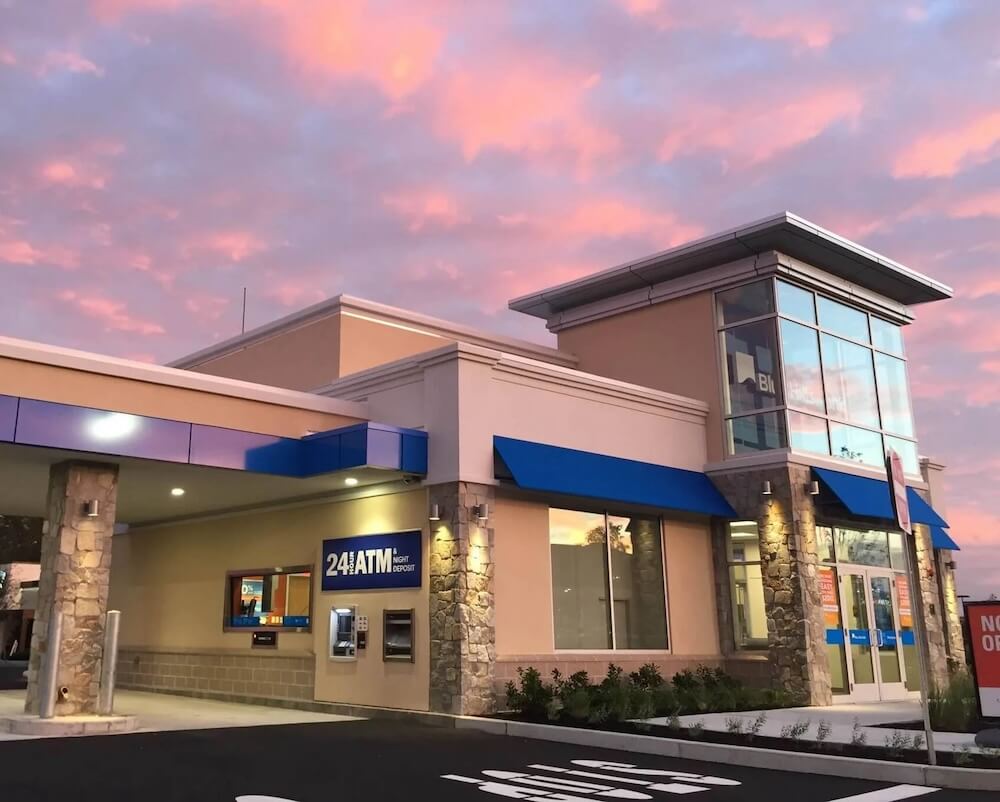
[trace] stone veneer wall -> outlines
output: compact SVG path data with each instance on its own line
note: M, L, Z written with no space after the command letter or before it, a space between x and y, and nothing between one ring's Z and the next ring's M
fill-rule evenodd
M64 462L50 467L47 507L47 525L42 538L40 580L28 673L28 687L25 705L26 713L38 714L40 706L39 685L43 655L50 647L48 636L52 612L62 613L62 634L59 650L57 687L67 688L66 698L57 697L55 712L57 716L95 713L99 688L111 562L111 542L115 522L118 469L116 465ZM97 501L97 516L87 516L84 507L89 501Z
M123 648L119 653L117 684L118 688L176 693L235 701L276 700L314 701L315 656L311 655L294 655L245 653L154 650Z
M430 668L430 705L431 711L467 715L474 715L491 712L496 706L494 681L496 660L493 581L494 573L493 553L494 533L492 521L480 527L471 508L488 503L492 515L495 505L495 490L490 486L458 482L432 486L429 490L429 503L438 504L443 518L431 531L429 576Z
M942 617L946 614L946 609L940 597L936 573L937 567L932 545L929 526L915 525L914 530L920 579L920 586L929 651L931 676L934 683L940 687L946 684L949 675L948 662L948 653L945 642L945 635Z
M832 704L831 678L825 646L825 631L817 572L818 562L814 502L807 489L811 476L809 467L791 465L783 467L749 470L739 473L712 476L714 482L742 519L757 521L759 532L772 685L798 695L811 705ZM717 583L728 582L728 568L722 576L724 560L716 563ZM768 498L761 494L764 481L771 481L772 493ZM723 612L719 625L729 620Z

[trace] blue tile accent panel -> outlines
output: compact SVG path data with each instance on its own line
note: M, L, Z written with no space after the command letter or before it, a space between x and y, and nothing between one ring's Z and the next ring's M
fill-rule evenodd
M946 528L938 526L930 526L933 548L940 549L960 550L959 546L952 538Z
M843 629L826 629L826 643L830 645L844 645L845 641Z
M880 637L882 645L889 647L896 647L898 637L896 631L892 630L880 630Z
M888 482L827 469L813 468L814 475L852 514L863 517L895 520L890 488ZM948 524L913 488L907 488L911 520L916 523L947 528Z
M849 630L848 633L849 641L851 645L872 646L871 633L869 630Z
M538 443L494 436L494 448L518 486L528 490L568 495L732 518L736 517L735 512L706 475L697 472Z
M17 417L18 405L19 398L5 395L0 395L0 441L5 442L14 442Z
M301 478L355 468L370 467L421 475L427 475L427 432L372 423L357 424L297 439L38 400L0 395L0 441L98 454L181 463Z
M22 444L183 463L188 462L191 430L191 424L177 421L94 409L58 403L21 398L14 442Z
M913 630L903 630L900 635L900 639L903 646L915 646L915 634Z

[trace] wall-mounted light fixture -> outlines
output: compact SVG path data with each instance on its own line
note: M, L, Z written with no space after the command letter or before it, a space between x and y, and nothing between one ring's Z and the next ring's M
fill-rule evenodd
M84 514L88 517L97 517L99 514L99 501L95 498L84 503Z
M770 480L765 480L762 484L761 494L764 496L772 496L772 484Z
M479 524L482 525L488 521L489 517L489 504L483 503L472 508Z
M820 493L820 488L818 480L813 480L807 485L808 493L813 496L818 496Z
M957 567L957 563L953 560L945 563L944 564L945 567L950 570L955 570Z
M440 521L441 517L441 513L440 506L436 503L430 505L428 519L432 522Z

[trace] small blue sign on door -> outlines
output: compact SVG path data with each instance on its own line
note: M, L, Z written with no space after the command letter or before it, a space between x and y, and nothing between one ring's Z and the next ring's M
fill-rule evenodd
M410 588L419 588L422 583L422 533L418 530L404 532L323 540L323 562L322 591L328 591Z

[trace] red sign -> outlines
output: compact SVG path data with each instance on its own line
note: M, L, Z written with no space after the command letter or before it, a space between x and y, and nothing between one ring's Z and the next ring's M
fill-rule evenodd
M900 455L894 449L889 449L887 456L887 472L892 492L893 504L898 526L904 532L912 535L912 526L910 515L903 464Z
M913 629L913 623L911 603L908 578L902 575L896 575L896 581L900 622L900 629Z
M828 567L820 567L819 572L819 583L825 622L827 629L840 629L840 609L837 594L835 578L833 569Z
M968 602L965 607L969 628L973 669L981 718L1000 718L1000 602Z

